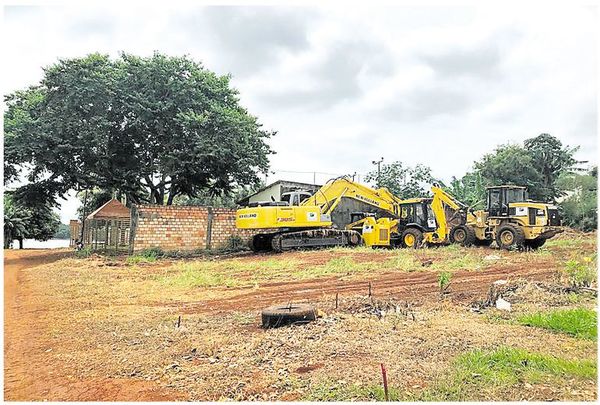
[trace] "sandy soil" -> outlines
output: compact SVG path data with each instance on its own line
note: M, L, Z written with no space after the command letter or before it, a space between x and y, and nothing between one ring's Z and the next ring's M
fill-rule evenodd
M158 386L154 383L132 379L117 379L113 378L95 379L79 379L71 375L68 367L58 367L52 359L53 342L46 330L51 326L45 323L44 314L46 310L43 292L38 290L35 278L24 274L24 270L59 260L70 255L69 250L28 250L4 250L5 259L4 266L4 400L15 401L47 400L58 401L166 401L180 399L185 395Z

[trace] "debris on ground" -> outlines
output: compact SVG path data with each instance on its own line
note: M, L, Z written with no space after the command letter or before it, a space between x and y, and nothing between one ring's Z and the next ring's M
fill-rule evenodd
M491 254L484 257L483 256L483 260L490 261L494 260L498 260L501 259L501 256L493 254Z
M352 314L365 314L374 315L380 318L390 314L395 314L403 316L409 319L416 320L416 314L411 304L407 302L396 302L393 298L385 299L378 299L371 297L362 297L349 303L344 310Z
M495 305L497 309L501 310L510 311L511 311L511 303L507 301L500 297L501 298L498 298Z

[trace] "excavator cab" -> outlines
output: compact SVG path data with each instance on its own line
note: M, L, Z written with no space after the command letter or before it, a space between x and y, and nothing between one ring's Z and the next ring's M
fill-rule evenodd
M281 201L286 202L290 206L298 206L305 200L309 198L312 194L308 192L304 191L294 191L281 194Z
M487 212L490 217L507 217L514 214L510 212L509 205L511 203L515 203L526 202L528 198L528 194L526 188L521 186L503 185L504 186L487 187Z

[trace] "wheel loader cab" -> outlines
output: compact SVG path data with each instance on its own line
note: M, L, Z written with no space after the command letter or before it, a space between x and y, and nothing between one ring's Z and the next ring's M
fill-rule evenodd
M510 203L525 202L528 198L526 187L516 186L498 186L496 187L491 187L487 188L487 211L489 216L492 217L510 216L509 205Z

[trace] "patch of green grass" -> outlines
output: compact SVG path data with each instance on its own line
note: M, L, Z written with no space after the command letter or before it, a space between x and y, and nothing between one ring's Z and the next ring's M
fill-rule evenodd
M220 271L211 262L204 262L199 266L197 262L195 263L183 264L179 266L179 270L175 275L163 277L159 280L165 284L180 287L211 287L220 286L231 287L238 286L242 284L240 280Z
M305 401L326 401L330 402L353 401L384 401L385 397L383 387L379 385L374 385L360 386L353 384L345 385L332 382L323 382L309 387L309 392L300 400ZM401 400L401 396L400 391L392 387L388 387L389 400L393 401L397 401Z
M414 250L404 250L399 250L392 258L387 259L386 264L385 262L386 267L390 267L396 269L409 272L414 271L420 266L414 256Z
M156 262L157 258L155 257L146 257L138 255L133 255L135 256L129 256L126 260L127 264L150 263L155 262Z
M443 377L426 390L418 394L418 400L453 401L473 400L493 397L494 392L508 389L512 386L525 382L531 383L548 382L558 378L574 378L591 380L595 381L597 373L597 365L595 361L583 360L568 360L544 354L529 352L521 349L506 347L502 347L492 351L474 350L457 357L452 366L450 373Z
M452 277L452 273L445 271L443 271L438 274L438 284L440 291L442 295L448 288L451 282Z
M557 310L546 312L541 312L532 314L524 315L518 318L518 322L523 325L538 327L568 334L579 338L597 340L597 313L593 310L582 308L576 309Z
M296 279L301 279L330 276L341 274L351 274L368 271L368 270L377 268L380 264L373 262L356 262L353 258L346 256L331 258L329 261L324 264L311 267L303 268L293 272L291 276Z
M481 268L481 259L474 256L472 253L458 251L452 254L452 257L447 260L435 260L430 269L435 270L477 270ZM450 246L456 246L455 244Z
M545 246L549 247L572 248L581 247L586 244L587 240L580 238L562 238L558 239L556 238L552 238L546 241Z

